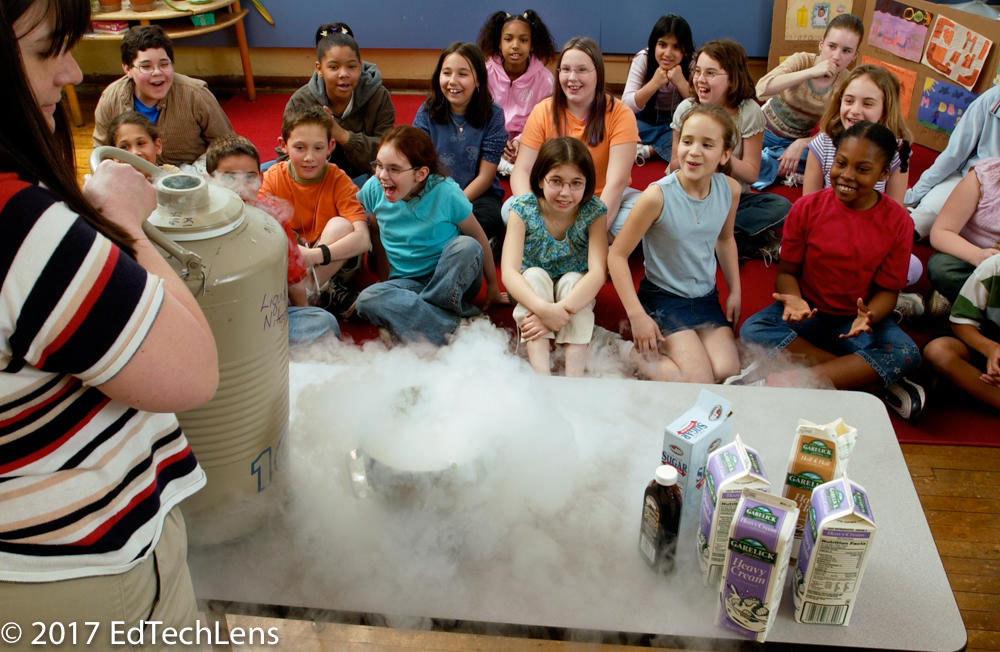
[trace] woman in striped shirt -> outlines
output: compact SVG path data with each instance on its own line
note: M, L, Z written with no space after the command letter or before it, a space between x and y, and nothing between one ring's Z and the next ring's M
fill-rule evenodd
M82 75L69 50L89 27L89 0L5 0L0 16L0 59L14 63L0 68L0 83L12 97L0 106L0 332L0 561L0 598L6 620L20 623L25 644L37 631L31 622L97 622L93 645L109 647L112 621L123 621L126 628L154 619L179 628L195 623L196 611L186 559L186 537L177 504L200 488L206 481L172 412L190 409L212 398L218 379L216 348L207 323L191 293L143 235L140 226L156 204L152 188L141 174L122 164L104 161L81 190L76 186L71 137L58 105L62 86L80 82Z

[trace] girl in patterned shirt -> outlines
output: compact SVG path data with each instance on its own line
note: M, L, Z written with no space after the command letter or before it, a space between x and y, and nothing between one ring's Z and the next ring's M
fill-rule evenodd
M511 204L501 262L502 280L510 296L517 300L513 315L526 348L530 364L538 374L550 375L550 340L565 346L565 375L582 376L586 366L587 351L594 327L593 305L606 276L607 232L605 226L606 205L593 194L596 181L592 158L583 143L571 137L560 137L545 142L540 148L529 177L531 192L517 197Z

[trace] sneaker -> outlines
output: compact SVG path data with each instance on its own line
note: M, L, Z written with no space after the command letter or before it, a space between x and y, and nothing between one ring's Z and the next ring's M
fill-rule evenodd
M802 186L804 180L804 176L802 173L794 172L784 178L783 185L790 187L798 187Z
M763 261L766 268L779 262L781 238L775 230L770 230L765 234L766 242L758 251L758 255Z
M951 302L936 290L932 292L927 304L927 312L931 317L936 318L947 317L951 311Z
M642 166L653 156L653 150L651 146L646 144L639 144L637 147L635 161L636 165Z
M925 312L925 304L922 296L916 293L899 293L895 307L893 311L897 323L904 321L913 321L921 317Z
M501 157L497 167L497 174L503 177L509 177L513 170L513 163Z
M765 377L759 373L759 361L755 360L746 367L742 369L739 373L725 379L721 384L728 385L765 385Z
M917 421L925 405L925 391L920 385L906 378L901 378L899 381L886 386L884 394L882 398L886 405L892 409L904 419L910 422Z
M358 255L347 260L346 260L342 267L336 272L334 276L339 279L345 284L353 278L361 268L363 264L363 255Z
M359 293L350 288L335 276L327 284L321 293L319 305L341 319L348 319L354 314Z

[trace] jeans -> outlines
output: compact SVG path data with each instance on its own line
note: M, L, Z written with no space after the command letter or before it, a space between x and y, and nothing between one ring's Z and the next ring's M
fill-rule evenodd
M289 344L310 344L325 334L329 333L339 339L341 333L339 325L334 315L322 308L314 306L288 306L288 324Z
M756 190L762 190L773 184L778 177L779 159L785 151L796 139L777 136L769 130L765 129L763 137L761 156L761 162L758 180L750 186ZM804 149L796 172L803 172L805 163L808 153L808 149Z
M356 303L356 310L359 315L378 326L388 328L395 337L404 342L424 340L436 345L444 345L446 336L456 329L461 318L477 314L479 310L471 302L480 289L483 272L483 256L480 244L469 236L460 235L445 245L433 274L419 278L397 278L375 284L362 291Z
M891 384L919 367L920 355L918 347L899 327L891 317L872 325L872 333L864 333L852 338L839 338L840 334L849 332L855 315L835 315L817 312L815 316L797 323L786 322L782 318L784 307L781 302L775 302L751 316L742 326L739 335L742 340L758 344L771 349L785 349L796 337L801 337L815 346L838 356L857 354L876 371L885 385Z
M672 132L671 125L672 111L657 111L657 122L653 125L637 118L637 124L640 142L650 145L659 157L665 161L669 161L672 150Z
M961 289L965 282L975 269L974 265L951 255L939 252L935 252L929 259L927 267L928 277L932 287L945 297L949 302L954 303Z
M783 196L770 193L757 193L743 192L740 196L736 214L734 228L738 240L741 235L748 236L756 236L783 223L791 207L791 202Z

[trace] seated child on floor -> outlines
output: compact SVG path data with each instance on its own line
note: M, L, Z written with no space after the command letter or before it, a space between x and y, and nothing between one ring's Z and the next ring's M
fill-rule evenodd
M593 305L606 277L607 235L604 220L607 208L593 193L595 184L594 165L588 150L579 140L561 136L543 143L530 174L531 194L520 195L511 205L501 263L502 278L508 293L518 302L512 314L526 345L529 362L538 374L550 375L550 339L565 346L565 375L582 376L586 367L587 353L594 327Z
M741 289L734 223L740 196L740 185L727 175L738 133L735 121L722 106L704 103L689 109L676 130L673 155L679 169L647 187L629 214L608 255L608 265L613 283L630 321L635 348L633 357L642 376L656 380L710 383L719 381L739 371L739 358L732 326L740 319ZM627 260L641 239L646 273L636 291ZM722 311L716 286L716 259L730 291Z
M840 14L830 21L819 44L819 52L799 52L791 55L758 81L756 88L758 98L766 101L763 108L766 124L759 177L752 187L761 190L772 184L779 177L789 177L804 168L808 144L817 125L826 108L828 96L846 74L846 69L856 58L859 45L864 35L864 25L858 17L851 14Z
M234 134L217 138L209 147L206 153L206 171L214 182L237 193L244 202L262 209L282 225L288 239L288 261L287 276L289 285L293 285L305 278L306 269L294 235L289 226L292 212L290 203L271 197L257 198L261 182L259 153L250 140L243 136ZM287 306L290 344L308 344L328 332L339 338L340 330L335 317L322 308L309 306Z
M924 350L924 357L932 367L965 392L1000 410L1000 251L980 263L965 282L953 306L950 318L953 335L936 338L927 344Z
M155 165L161 164L159 158L162 151L162 142L157 128L149 119L135 111L125 111L115 116L108 124L108 138L111 145L115 147L129 152ZM173 171L178 169L172 166Z
M360 256L370 248L370 241L365 212L356 198L357 188L346 174L336 165L328 162L328 158L335 145L332 135L332 119L320 106L310 106L297 110L286 111L283 117L279 144L289 158L274 165L265 172L260 194L275 196L290 202L294 209L291 226L299 241L299 248L309 272L306 279L289 287L289 300L292 305L301 306L318 302L345 319L353 313L355 296L334 276L347 262Z
M357 298L357 314L389 332L390 336L403 341L425 340L440 346L457 327L461 318L478 314L479 310L470 302L476 297L485 273L487 285L485 309L495 301L507 303L506 294L499 291L494 260L485 234L472 212L472 205L454 180L444 176L431 139L426 133L414 127L399 124L384 134L374 167L374 174L357 194L366 213L373 218L374 250L388 280L366 287Z
M876 183L887 179L896 149L896 136L888 128L869 122L859 122L839 134L830 174L832 186L797 200L785 222L773 304L750 317L741 327L741 339L775 349L784 349L801 358L815 375L839 389L888 386L887 403L906 418L915 418L923 405L923 389L903 377L920 365L919 349L890 316L899 290L905 285L913 234L912 222L902 206L875 190ZM798 371L774 373L765 380L770 385L794 385L803 382Z
M928 261L928 276L932 286L948 303L954 302L967 278L979 264L1000 251L1000 158L979 159L952 191L930 230L930 242L937 251ZM929 305L933 308L942 301L933 297Z

